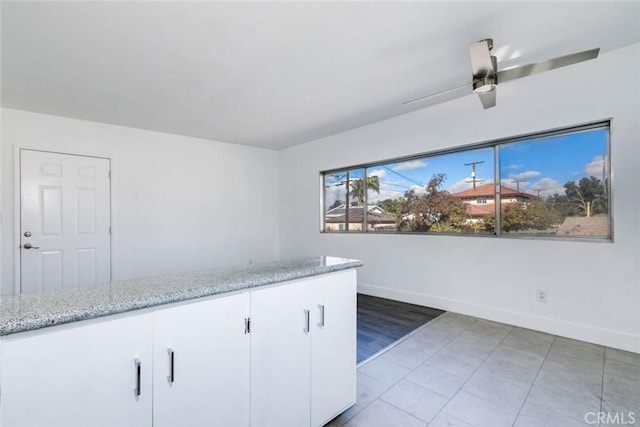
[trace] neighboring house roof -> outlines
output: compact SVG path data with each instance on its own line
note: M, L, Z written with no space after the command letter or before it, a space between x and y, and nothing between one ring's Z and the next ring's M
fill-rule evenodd
M455 193L453 193L453 196L463 199L487 198L491 199L495 198L495 187L493 183L489 183L470 189ZM526 192L522 192L512 188L504 186L501 186L501 196L531 198L538 198L534 195Z
M375 212L368 212L367 218L369 224L396 224L396 217L384 214L380 214ZM349 223L363 223L363 209L356 210L350 209L349 212ZM344 212L342 215L338 215L326 216L326 223L345 223L345 216Z
M346 214L346 206L343 204L327 211L325 214L325 218L343 216ZM370 216L372 213L379 214L384 214L383 210L377 205L368 205L368 212ZM362 216L364 210L364 206L351 206L349 209L350 216L357 212Z
M566 217L564 221L557 230L557 235L597 236L609 236L609 219L607 215L598 215L591 217Z

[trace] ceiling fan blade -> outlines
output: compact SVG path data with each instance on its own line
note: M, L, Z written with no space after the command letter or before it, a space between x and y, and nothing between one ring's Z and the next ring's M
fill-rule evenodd
M478 93L479 98L485 110L486 109L494 107L495 107L496 103L496 98L497 90L495 89L488 92L482 93Z
M497 74L497 80L498 84L515 79L528 76L539 73L562 67L593 59L597 57L600 49L596 48L555 58L537 63L530 64L500 71Z
M483 40L470 44L470 53L473 78L492 77L495 75L495 70L492 59L491 60L490 49L493 42L489 39Z
M474 83L468 83L463 85L448 89L431 94L408 101L402 103L402 105L405 105L422 101L457 91L462 89L471 87Z

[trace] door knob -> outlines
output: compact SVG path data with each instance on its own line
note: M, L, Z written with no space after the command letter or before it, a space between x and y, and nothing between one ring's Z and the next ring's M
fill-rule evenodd
M23 245L24 249L39 249L39 247L35 246L34 246L30 243L26 243Z

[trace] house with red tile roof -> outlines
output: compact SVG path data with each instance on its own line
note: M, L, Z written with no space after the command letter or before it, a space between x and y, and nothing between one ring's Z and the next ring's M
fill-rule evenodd
M486 216L495 214L495 186L492 182L477 187L455 193L452 194L463 201L466 205L466 214L471 222L477 222ZM503 185L500 188L501 193L500 195L501 205L517 202L526 203L539 198L537 196L518 189L514 189Z

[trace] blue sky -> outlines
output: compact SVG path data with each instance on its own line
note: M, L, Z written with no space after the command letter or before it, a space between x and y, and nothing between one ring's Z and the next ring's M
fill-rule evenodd
M500 147L500 169L502 184L515 189L517 185L514 180L520 181L520 190L544 196L565 192L563 186L567 181L574 181L593 175L601 179L607 153L607 132L604 128L545 138L528 140ZM472 188L471 167L465 164L473 162L479 162L476 167L477 186L494 182L494 159L493 148L480 149L372 166L367 169L368 176L377 175L381 183L380 195L370 192L369 201L401 197L408 188L413 188L420 192L435 173L446 173L447 178L442 187L452 193ZM344 199L344 185L338 185L340 180L344 180L344 173L327 178L326 198L327 206L331 205L336 199ZM350 171L350 179L362 178L362 170Z

